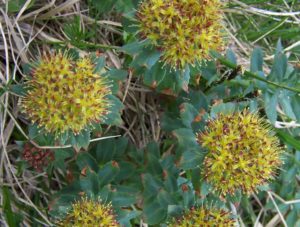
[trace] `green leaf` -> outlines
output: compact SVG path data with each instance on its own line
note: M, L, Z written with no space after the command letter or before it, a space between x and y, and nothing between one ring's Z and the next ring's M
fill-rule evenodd
M108 78L109 79L117 81L121 81L125 80L128 74L129 73L125 70L115 69L111 69L105 74Z
M201 166L205 156L205 153L203 152L189 151L185 151L183 154L182 158L180 162L180 164L181 168L185 170L197 168L197 167Z
M298 121L300 122L300 98L297 94L296 96L292 97L291 103L293 110L293 111L295 114Z
M288 226L297 226L295 225L298 219L298 215L296 210L294 209L290 211L286 218L286 222Z
M275 55L273 66L270 75L267 77L271 80L280 82L284 80L283 79L287 70L288 62L288 60L284 53L277 53L279 54Z
M218 75L216 63L215 61L209 61L205 64L201 64L203 65L199 66L201 72L201 76L203 76L208 82L208 84L210 84L214 82L214 81L218 79Z
M267 91L264 94L265 107L265 111L268 118L271 122L273 125L277 119L277 111L276 109L278 101L278 93L273 94Z
M7 91L6 87L0 87L0 97Z
M200 187L202 182L198 179L201 179L201 169L198 167L194 168L193 168L191 172L191 179L194 189L195 190L200 191ZM205 196L202 193L201 191L201 196ZM202 160L203 162L203 159Z
M69 192L68 194L60 194L58 198L57 196L54 201L51 202L53 204L49 204L50 211L50 215L56 218L63 218L69 211L71 207L72 202L77 198L77 195L74 193ZM54 205L53 203L54 202Z
M204 196L208 195L211 191L212 190L211 185L206 182L207 181L202 181L201 184L200 189L200 193L203 197Z
M188 91L188 87L190 76L190 70L188 66L183 70L176 70L172 69L168 66L164 65L164 63L162 62L156 62L151 68L146 70L143 76L144 82L148 87L154 88L158 91L163 92L170 92L175 94L182 90L182 89L187 92Z
M289 183L293 182L296 176L298 171L296 170L298 169L296 165L294 165L290 167L289 168L286 172L283 173L283 178L285 183Z
M185 66L187 67L182 71L178 71L177 70L176 75L179 75L175 77L177 80L177 82L178 86L177 84L178 90L184 89L183 90L187 92L188 92L189 88L188 87L190 79L190 70L189 66Z
M87 176L80 180L80 186L83 192L84 192L91 196L94 196L98 194L100 189L99 185L99 179L96 173L94 173L88 172Z
M194 106L188 103L184 103L180 105L180 115L183 123L187 128L191 128L191 125L193 121L194 121L196 117L199 113L194 107Z
M93 150L98 163L100 164L104 164L110 161L114 160L114 158L116 154L116 148L115 146L117 141L114 139L106 139L108 140L99 141L96 146Z
M126 77L127 79L128 72L126 70L112 69L108 71L103 75L112 83L108 84L110 85L110 90L111 90L113 95L117 95L119 93L120 89L120 87L119 86L121 81L125 81Z
M112 182L119 172L121 170L111 162L109 163L108 163L100 170L99 170L98 174L100 185L103 186Z
M119 12L125 13L129 11L131 11L135 8L137 4L137 0L118 0L116 4L116 10Z
M102 1L94 0L90 0L91 5L100 13L105 13L111 11L116 2L115 0L108 0Z
M111 105L110 109L109 107L109 112L105 117L102 122L103 124L112 125L121 125L123 121L122 120L120 115L121 113L121 111L124 107L122 102L116 97L112 95L108 95L107 97L108 101Z
M251 62L250 71L256 73L258 71L263 71L263 53L261 48L257 47L256 47L253 52L251 56Z
M162 189L163 190L160 190L157 196L157 199L161 206L166 208L167 210L168 205L175 205L177 202L175 198L174 197L173 195L168 192Z
M101 73L103 68L104 68L106 64L105 57L96 57L94 60L95 67L94 70L95 73Z
M119 162L118 163L119 167L121 171L120 170L118 174L115 178L115 182L119 182L135 177L139 177L138 174L136 167L133 163L126 161L121 161Z
M174 130L173 133L178 140L180 147L185 148L188 150L189 150L194 147L199 147L199 146L196 140L196 136L192 129L182 128L180 129Z
M166 71L163 67L162 63L158 63L145 72L143 79L145 84L150 87L160 87L162 83L165 79L165 77L170 76L172 75L168 75Z
M3 199L3 203L2 207L4 216L9 227L12 227L19 226L21 221L22 217L21 215L13 212L11 206L11 202L13 199L11 194L7 187L3 187L2 190Z
M231 63L236 64L237 64L237 60L235 55L233 51L230 49L229 48L226 52L226 57Z
M161 51L160 53L156 48L154 48L151 46L145 46L135 58L131 65L131 67L145 66L148 70L149 69L158 61L161 55Z
M139 22L137 21L135 17L135 12L133 11L129 11L131 12L124 13L122 14L123 16L121 20L122 25L124 33L124 39L125 43L131 43L132 40L136 40L136 38L134 34L136 34L138 33L140 29L138 25Z
M154 176L161 177L163 172L163 170L158 159L155 156L148 152L147 154L147 158L148 164L147 162L146 170L147 172L152 174Z
M174 112L165 112L162 117L161 122L161 126L164 131L170 132L177 129L185 127L182 122L178 115L174 114Z
M130 220L137 218L141 215L141 212L136 210L130 211L123 209L118 209L116 210L118 221L121 225L122 226L126 227L130 227L133 225L130 222Z
M26 2L26 0L8 0L8 12L11 13L15 13L19 12ZM27 9L28 9L34 5L35 1L36 0L32 0L28 6L27 5Z
M96 159L98 163L103 164L113 160L122 160L123 155L127 147L128 143L128 139L124 137L120 137L122 138L114 139L116 138L108 139L97 142L97 145L91 149L91 153L93 154Z
M188 94L187 93L187 97L189 101L195 108L199 113L202 109L206 111L207 111L209 106L209 104L206 95L200 90L190 90Z
M134 42L127 44L120 48L120 50L128 54L132 55L136 55L141 52L144 47L147 43L145 42L135 41L137 42Z
M157 143L153 141L151 142L149 142L146 147L145 149L147 153L147 154L151 154L151 156L156 157L154 158L159 159L160 157L160 151L158 143Z
M9 86L9 91L11 91L11 92L20 96L25 96L27 92L26 89L22 83L22 85L20 84L16 84Z
M79 150L81 148L87 149L89 145L90 141L90 131L88 130L82 130L78 135L74 135L73 132L70 136L70 142L75 148Z
M211 115L214 119L217 115L217 114L221 113L226 114L234 113L237 109L237 105L234 103L221 103L221 104L214 106L211 108Z
M144 202L143 213L144 218L145 216L145 222L150 225L154 225L159 223L163 221L167 216L167 208L161 206L159 202L154 199L149 199Z
M163 185L162 181L161 181L150 174L149 173L145 173L142 177L142 184L143 182L144 191L143 193L145 198L151 198L155 196L156 196L159 191L163 186Z
M89 153L85 152L80 152L82 153L79 153L76 160L76 164L77 164L80 170L81 170L87 167L93 171L97 172L98 170L99 169L96 161Z
M278 130L277 128L276 132L279 138L296 149L296 150L300 150L300 144L299 140L296 139L289 134L281 130Z
M193 190L191 190L190 186L187 191L185 191L181 194L183 194L183 201L184 207L189 209L189 208L195 204L195 195Z
M138 200L139 192L136 187L132 186L117 186L116 190L113 194L112 201L113 206L117 207L121 207L130 206L136 202Z
M182 215L183 211L183 207L178 205L169 205L168 208L168 215L172 217L180 217L178 216Z
M28 128L28 135L30 139L35 139L38 135L39 137L40 132L39 134L39 129L37 124L31 124Z
M174 174L167 172L168 173L167 177L164 182L165 189L170 192L173 193L171 192L175 192L179 189L178 188L177 182L176 175L174 177Z
M284 50L283 46L282 45L281 39L280 38L277 42L275 54L276 55L283 52Z
M281 106L284 112L287 116L293 120L296 120L296 117L292 107L291 101L292 101L290 96L289 96L288 92L284 91L281 91L278 98L279 103Z
M66 172L66 166L64 161L68 158L73 156L74 154L74 153L73 149L55 149L54 151L55 159L52 163L52 164L54 168L58 168L65 172Z

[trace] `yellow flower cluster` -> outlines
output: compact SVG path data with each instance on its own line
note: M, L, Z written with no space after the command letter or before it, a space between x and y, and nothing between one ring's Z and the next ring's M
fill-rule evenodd
M230 227L235 226L236 221L232 218L230 213L224 210L213 208L208 208L202 207L196 209L192 208L189 212L186 212L181 219L175 220L174 220L172 224L169 225L169 227L201 227L199 226L208 227Z
M58 223L58 226L65 227L116 227L121 226L117 222L113 213L112 208L110 204L103 204L99 201L94 201L90 199L86 198L82 198L82 200L74 203L72 206L72 209L63 220Z
M219 0L144 0L141 4L138 11L137 16L140 23L140 32L143 38L147 38L157 47L162 50L162 60L174 67L179 68L184 68L186 64L194 64L196 60L200 62L208 58L209 58L209 50L220 50L223 48L222 31L222 13L221 9L222 5Z
M90 59L86 57L74 61L66 54L60 52L56 54L45 55L34 69L33 75L28 82L28 92L22 103L23 111L29 116L32 121L37 123L40 127L44 127L48 132L60 134L70 130L76 134L93 122L101 120L106 115L108 111L109 104L106 98L110 91L105 78L94 72L94 65Z
M282 163L280 157L282 152L280 148L278 139L271 132L270 128L265 121L256 114L251 113L247 111L227 115L221 114L216 119L209 122L206 132L197 134L198 142L204 147L208 148L209 152L205 158L203 171L205 178L221 195L234 194L236 190L240 190L245 194L249 194L256 191L257 186L265 184L269 179L273 178L276 170Z

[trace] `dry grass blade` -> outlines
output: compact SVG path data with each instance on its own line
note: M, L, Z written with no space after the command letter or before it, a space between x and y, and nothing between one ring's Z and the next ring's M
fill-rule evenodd
M69 0L65 2L44 14L37 16L37 20L43 20L48 19L54 16L58 13L68 9L69 8L76 3L80 1L78 0Z

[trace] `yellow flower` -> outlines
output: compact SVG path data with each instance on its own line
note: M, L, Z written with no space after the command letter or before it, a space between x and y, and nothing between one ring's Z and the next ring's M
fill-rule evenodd
M80 201L78 201L72 204L72 208L65 218L58 223L58 226L65 227L116 227L121 226L117 222L113 213L112 206L109 204L103 204L98 200L94 201L85 197Z
M265 120L261 118L256 114L245 111L239 113L235 113L227 115L221 114L216 119L209 122L207 129L204 133L197 133L198 142L208 149L209 151L204 160L204 166L203 173L206 180L211 183L215 190L223 196L230 194L234 194L236 190L240 190L245 194L250 194L256 191L257 187L265 184L269 180L273 178L276 170L282 163L280 157L282 153L280 148L278 138L274 136Z
M224 210L213 208L209 208L202 207L194 209L194 208L184 214L183 217L173 221L168 227L221 227L230 227L235 226L236 221L232 218L230 213Z
M162 60L176 68L184 68L186 64L193 64L209 58L209 51L214 50L218 51L223 49L222 30L222 13L221 9L222 5L220 0L144 0L141 4L138 11L137 16L140 23L140 32L142 36L150 40L157 47L162 50Z
M39 126L44 128L49 132L56 134L60 134L70 130L77 134L87 126L93 122L101 120L107 114L109 106L106 95L110 94L110 90L104 77L94 72L94 65L90 59L86 57L74 61L66 54L59 53L55 54L45 55L34 69L33 75L28 82L28 91L22 102L23 111L28 115L32 122L36 122Z

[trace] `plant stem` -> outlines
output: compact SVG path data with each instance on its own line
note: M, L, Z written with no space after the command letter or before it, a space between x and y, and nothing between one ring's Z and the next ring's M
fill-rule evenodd
M121 48L119 46L115 46L102 44L98 44L92 43L85 41L81 41L82 43L91 48L107 49L113 49L117 50Z
M246 70L244 72L243 70L243 75L256 79L274 86L277 87L292 91L298 93L300 93L300 90L296 88L287 86L285 85L280 84L273 82L261 77L256 74ZM238 70L240 67L240 66L233 63L229 61L225 58L221 56L217 55L219 56L215 56L219 62L220 62L224 65L234 70Z
M121 48L118 46L108 45L102 44L98 44L85 41L82 41L81 39L81 41L77 43L77 44L85 46L85 48L102 49L107 49L111 50L112 49L117 50ZM62 41L58 40L59 41L47 41L46 43L52 44L63 45L67 45L69 43L74 46L76 47L76 44L71 42Z

